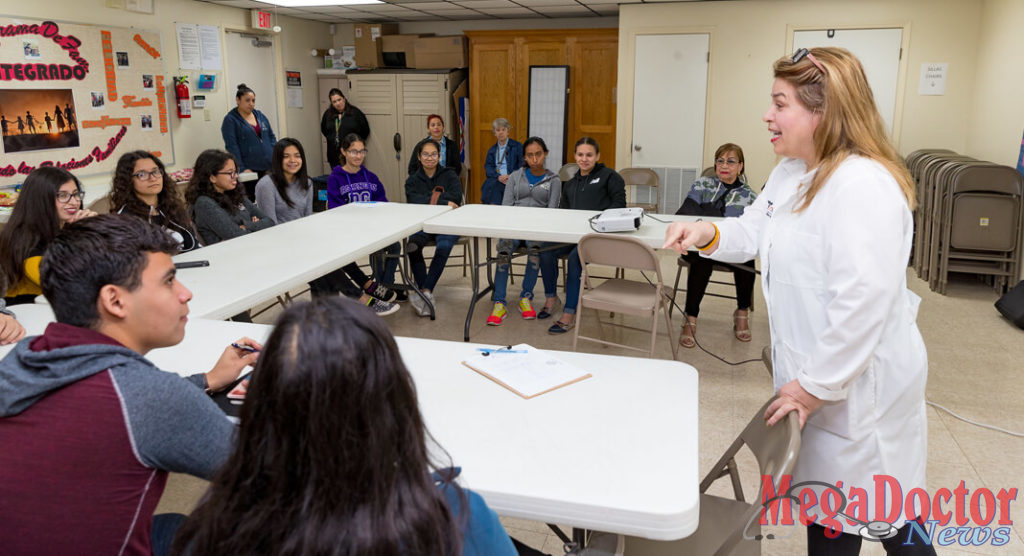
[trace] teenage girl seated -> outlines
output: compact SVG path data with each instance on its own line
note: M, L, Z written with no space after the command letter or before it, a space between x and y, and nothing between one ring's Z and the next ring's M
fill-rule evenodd
M213 149L201 152L196 161L192 177L186 193L186 198L191 208L194 222L205 244L211 245L220 241L237 237L273 226L275 222L249 200L238 186L238 169L235 159L229 152Z
M134 215L162 228L178 241L181 253L199 248L198 234L191 221L183 199L178 193L161 160L147 151L137 150L125 153L119 159L113 174L111 190L109 194L109 203L113 213Z
M5 297L7 305L32 303L37 295L41 295L39 268L42 256L63 225L86 217L95 216L95 212L83 208L84 193L78 179L65 169L50 166L37 168L26 177L17 202L6 225L0 233L0 271L7 286Z
M453 480L459 472L435 466L428 449L428 434L418 407L416 388L387 326L367 309L345 299L330 298L292 305L281 314L262 352L247 391L234 452L211 482L210 489L176 535L175 554L301 554L514 555L517 551L492 510L479 495L459 487Z

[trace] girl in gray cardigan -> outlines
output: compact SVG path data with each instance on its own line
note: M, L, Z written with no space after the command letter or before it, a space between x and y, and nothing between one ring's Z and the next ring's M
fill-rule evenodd
M238 187L238 174L236 162L230 153L214 149L209 149L201 153L197 159L194 170L186 195L187 200L191 208L193 220L205 244L209 245L273 226L275 222L252 203Z
M498 265L494 276L493 309L487 320L488 325L500 325L507 316L506 297L510 258L520 244L525 243L527 251L527 260L518 307L524 319L549 318L556 302L557 275L545 273L543 277L546 300L539 315L532 305L533 291L539 272L539 258L540 242L509 239L501 239L498 244ZM557 208L561 192L561 182L556 174L545 168L545 161L548 150L543 140L538 137L529 137L523 147L526 166L511 173L505 188L502 205L510 206Z

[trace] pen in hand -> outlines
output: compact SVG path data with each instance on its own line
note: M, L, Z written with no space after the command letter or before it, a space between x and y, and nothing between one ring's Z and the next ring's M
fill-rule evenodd
M251 353L255 353L260 351L253 347L235 342L231 343L232 347Z

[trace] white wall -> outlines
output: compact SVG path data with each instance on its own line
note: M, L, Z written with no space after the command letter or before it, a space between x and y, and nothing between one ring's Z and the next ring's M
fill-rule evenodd
M731 141L744 147L749 178L755 186L762 184L776 161L761 115L768 108L772 62L790 51L793 29L863 26L867 27L904 26L903 96L897 100L898 135L894 138L903 154L923 147L944 148L973 155L967 131L980 123L974 122L979 58L979 43L982 38L982 0L740 0L726 2L694 2L663 4L626 5L620 7L618 116L617 121L617 167L629 167L633 103L633 62L636 33L709 32L711 39L705 143L705 166L709 165L716 146ZM945 96L917 96L920 65L926 62L949 62L949 77ZM1010 32L1011 22L992 48L1005 49L1010 42L1018 47L1000 56L1008 58L1020 52L1020 41ZM1018 12L1019 0L992 1L991 18L1001 17L1007 11ZM984 125L1014 126L1019 141L1021 119L1011 122L991 121ZM1006 87L1006 95L1013 95L1013 87Z
M175 22L217 25L224 29L245 30L249 28L250 17L248 10L189 0L154 0L154 14L143 14L108 8L103 0L36 0L19 4L5 3L2 10L7 16L87 24L137 28L160 32L166 82L171 83L170 76L189 73L191 92L195 95L198 71L179 71L175 30ZM320 151L318 100L316 69L322 66L322 60L310 56L311 48L327 48L332 44L327 24L281 16L279 23L284 29L277 38L275 67L279 76L278 110L283 116L275 133L279 136L293 136L305 144L310 168L321 168L323 155ZM173 104L169 109L175 160L172 170L190 166L201 151L208 148L224 148L219 126L228 109L235 107L234 84L226 83L222 72L215 72L218 82L215 91L206 93L206 109L210 114L210 121L204 121L202 111L194 111L192 119L178 120ZM284 68L302 71L303 85L303 109L285 109ZM95 176L84 179L87 186L96 186L109 181L109 176ZM173 87L168 85L169 98L173 99Z

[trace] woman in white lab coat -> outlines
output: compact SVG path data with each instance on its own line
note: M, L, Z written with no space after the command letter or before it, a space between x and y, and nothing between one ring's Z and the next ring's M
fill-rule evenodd
M770 321L776 399L764 416L771 426L789 412L798 411L804 437L792 482L820 481L841 487L849 501L852 488L864 489L870 499L859 512L851 505L845 513L865 522L824 521L820 504L806 511L820 520L808 528L808 553L858 554L862 538L858 533L870 521L887 519L875 513L876 476L888 475L899 482L901 503L912 488L925 488L927 423L924 399L927 370L926 349L915 322L919 298L906 288L906 271L912 236L913 183L895 148L889 142L860 62L846 50L815 47L776 61L770 107L764 117L775 152L784 157L771 174L758 199L740 216L717 223L676 223L668 229L665 246L684 252L692 246L715 260L739 263L760 255L763 272L762 282ZM921 515L920 509L902 508L884 534L899 532L883 542L889 554L935 554L931 546L903 546L910 528L906 520ZM841 524L844 533L831 540L824 533L832 523ZM895 504L892 491L885 498L890 512Z

